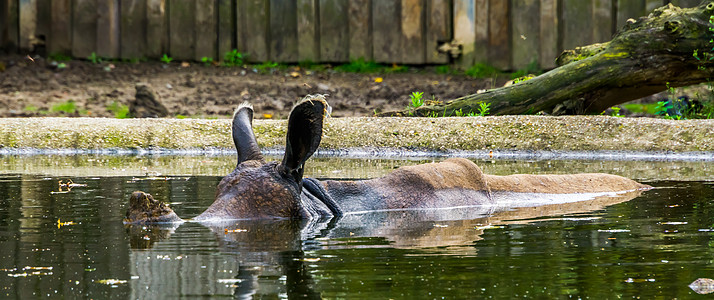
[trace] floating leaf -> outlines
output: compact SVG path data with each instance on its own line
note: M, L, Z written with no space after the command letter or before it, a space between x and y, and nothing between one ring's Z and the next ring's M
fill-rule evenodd
M57 223L57 227L58 229L63 226L76 225L78 224L73 221L65 222L61 222L61 220L62 219L58 218Z
M705 278L698 278L698 279L691 283L689 286L692 290L699 294L709 294L713 292L714 292L714 281L713 279Z
M218 279L218 282L221 283L233 284L242 282L242 279L238 279L231 278L227 279Z
M599 228L598 232L616 233L629 232L631 231L627 229L618 229L600 230Z
M127 280L111 279L101 279L103 280L98 280L97 283L110 285L123 284L127 283L128 282Z
M307 262L316 262L320 261L320 258L304 258L300 261Z
M52 267L35 267L27 266L22 269L24 270L51 270L54 268Z

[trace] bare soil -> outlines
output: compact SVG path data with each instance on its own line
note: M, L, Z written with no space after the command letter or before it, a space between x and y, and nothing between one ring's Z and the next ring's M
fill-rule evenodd
M229 120L204 120L229 117L240 103L248 101L254 104L257 119L284 119L296 101L309 94L329 94L328 100L333 107L332 117L326 121L321 147L327 151L343 151L347 149L389 149L443 151L576 151L633 151L714 152L714 120L667 120L651 118L619 118L603 116L517 116L442 118L371 118L375 112L399 110L410 104L409 93L422 91L427 99L447 100L502 85L506 79L475 79L464 76L437 74L428 68L393 74L365 74L343 73L327 70L316 72L290 67L263 73L251 68L234 68L174 63L167 65L156 62L130 63L93 63L85 61L68 61L65 68L57 68L40 58L14 57L0 57L0 118L0 143L0 150L17 149L232 149ZM128 105L135 97L135 85L140 82L145 83L155 91L172 116L180 115L204 119L180 120L173 118L115 120L111 107L117 103ZM257 120L253 125L262 148L269 149L282 149L285 138L285 120ZM52 108L71 102L77 110L70 114ZM45 118L55 116L110 117L106 118ZM39 118L15 118L11 117L43 117Z
M336 72L329 69L317 72L291 67L263 72L253 68L206 66L202 64L183 64L175 62L168 65L157 62L127 63L107 62L97 64L87 61L68 61L65 68L59 68L43 58L13 57L0 57L0 117L67 116L115 117L110 108L115 103L126 105L135 97L135 83L146 82L157 94L172 116L208 118L220 118L229 117L236 106L245 101L251 102L254 106L257 118L285 118L296 101L308 94L329 94L328 101L334 109L332 115L337 117L372 116L376 112L401 110L410 103L409 94L416 91L424 92L424 99L448 100L474 93L479 90L503 85L507 79L474 79L466 76L436 74L432 69L412 69L405 73L379 74L361 74ZM71 113L57 111L56 106L73 101L77 112Z

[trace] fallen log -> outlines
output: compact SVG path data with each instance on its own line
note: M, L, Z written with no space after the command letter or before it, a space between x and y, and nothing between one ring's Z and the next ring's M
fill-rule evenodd
M709 81L714 70L714 16L714 2L706 1L697 7L684 9L669 4L655 10L648 16L632 20L617 32L611 41L564 51L556 60L558 67L535 78L506 87L498 88L448 101L397 112L386 113L382 116L450 116L460 114L478 113L481 102L490 104L489 115L533 114L543 112L553 115L576 114L599 114L609 107L663 91L670 87L686 86Z

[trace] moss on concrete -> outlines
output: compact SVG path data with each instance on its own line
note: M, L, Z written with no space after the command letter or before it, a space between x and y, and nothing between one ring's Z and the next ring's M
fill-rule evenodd
M535 150L576 151L599 150L649 151L714 151L714 120L670 120L646 118L618 118L603 116L498 116L494 117L427 118L328 118L325 124L321 148L337 150L347 148L389 148L442 151L447 150ZM229 120L63 118L0 118L0 145L5 148L71 149L145 149L156 148L179 149L233 149ZM254 120L254 126L259 144L264 148L282 148L285 142L286 122L279 120Z

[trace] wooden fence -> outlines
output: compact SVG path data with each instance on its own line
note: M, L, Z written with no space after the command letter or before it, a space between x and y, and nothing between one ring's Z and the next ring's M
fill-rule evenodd
M637 18L668 2L685 7L699 5L699 0L339 0L20 0L0 0L0 48L8 52L25 52L32 51L62 54L83 58L93 54L109 58L157 58L165 54L179 60L199 60L203 57L222 58L225 52L235 49L246 54L250 62L269 61L291 63L306 61L326 63L340 63L359 58L384 63L413 64L442 64L453 63L466 67L478 62L484 62L502 69L519 69L534 61L545 67L552 67L554 59L563 49L609 40L614 32L630 18ZM436 50L439 45L453 41L461 45L461 55L456 58Z

